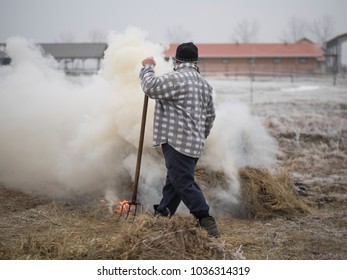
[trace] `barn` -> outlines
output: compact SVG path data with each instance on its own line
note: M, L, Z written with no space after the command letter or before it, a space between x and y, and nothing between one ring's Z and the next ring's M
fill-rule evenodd
M324 72L324 51L319 45L305 38L295 43L260 43L256 44L246 43L235 43L213 44L215 43L201 44L197 43L199 50L199 67L201 72L207 74L246 75L253 74L258 75L267 74L318 74ZM169 48L165 52L166 59L175 56L175 52L178 44L170 44Z

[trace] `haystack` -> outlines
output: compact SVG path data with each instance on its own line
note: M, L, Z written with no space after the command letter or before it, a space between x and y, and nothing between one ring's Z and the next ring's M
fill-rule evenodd
M288 217L310 212L310 208L301 198L294 189L292 180L288 173L284 173L272 174L269 170L253 168L244 168L239 171L239 173L241 180L241 206L248 217L255 218L269 218L279 216L284 216Z

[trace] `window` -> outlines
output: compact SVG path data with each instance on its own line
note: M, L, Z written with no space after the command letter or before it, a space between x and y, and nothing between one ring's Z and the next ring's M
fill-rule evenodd
M274 64L280 64L281 63L281 59L279 58L274 58L273 61Z
M221 60L223 64L229 64L230 63L230 59L226 58L224 58Z
M307 64L307 58L299 58L299 63L302 64Z
M253 58L249 58L247 60L249 65L250 64L254 64L255 63L255 59Z

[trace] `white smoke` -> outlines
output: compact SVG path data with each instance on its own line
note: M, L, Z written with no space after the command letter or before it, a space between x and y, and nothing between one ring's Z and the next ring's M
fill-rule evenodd
M217 115L213 129L213 131L207 141L204 155L202 158L202 163L208 170L217 171L221 171L226 175L227 185L217 189L215 193L218 203L218 209L224 211L230 209L234 210L238 203L239 193L239 185L238 170L242 167L270 167L274 164L277 150L277 143L266 131L260 120L251 115L249 108L244 104L236 102L234 103L224 103L217 106Z
M11 65L0 67L0 181L8 187L51 197L70 197L100 190L119 198L129 196L129 183L134 176L144 94L141 89L138 76L142 59L153 55L157 63L156 74L160 75L172 69L172 65L163 59L164 46L149 42L146 38L146 34L137 28L130 27L122 34L110 33L108 45L100 72L88 79L82 79L78 83L70 80L60 71L56 69L57 63L51 58L43 57L39 49L32 43L20 38L7 39L7 51L12 59ZM237 168L247 165L267 165L272 164L277 146L259 122L254 119L245 105L235 104L221 104L217 108L217 119L207 143L205 152L199 164L213 171L223 171L229 179L229 188L220 192L219 197L229 203L236 203L239 185L237 175ZM162 185L166 175L162 156L159 150L151 147L153 108L154 104L151 100L147 117L146 134L139 189L141 202L154 204L160 199Z

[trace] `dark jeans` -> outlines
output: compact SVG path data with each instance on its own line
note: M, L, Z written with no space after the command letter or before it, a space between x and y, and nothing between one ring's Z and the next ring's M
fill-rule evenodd
M187 206L191 213L198 219L209 216L209 207L201 190L197 183L195 182L194 173L198 158L189 157L177 151L168 144L163 144L162 149L164 156L167 170L166 183L163 189L163 197L158 207L158 210L165 213L167 208L172 216L175 213L181 201Z

